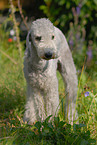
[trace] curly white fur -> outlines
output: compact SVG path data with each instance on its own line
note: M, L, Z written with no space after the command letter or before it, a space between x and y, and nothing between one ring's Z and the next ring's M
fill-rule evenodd
M26 121L31 124L37 120L43 120L48 116L52 114L53 116L57 115L59 103L58 84L56 73L57 70L61 73L63 80L65 84L66 96L66 101L65 110L66 116L68 116L69 120L73 121L74 114L76 101L77 93L77 79L76 70L73 61L72 56L70 51L66 40L65 37L62 32L51 23L48 19L44 18L37 20L33 22L30 30L28 33L26 43L27 47L25 52L24 63L24 73L27 83L27 101L25 109L26 109L24 116L24 121ZM72 108L72 112L70 111L71 109L69 108ZM30 38L29 37L31 36L31 40L29 40Z

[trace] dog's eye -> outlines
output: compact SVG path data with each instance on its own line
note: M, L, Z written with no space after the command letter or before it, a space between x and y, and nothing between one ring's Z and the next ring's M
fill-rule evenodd
M52 35L52 41L54 39L54 35Z
M35 40L40 41L41 40L41 36L37 36L36 35Z

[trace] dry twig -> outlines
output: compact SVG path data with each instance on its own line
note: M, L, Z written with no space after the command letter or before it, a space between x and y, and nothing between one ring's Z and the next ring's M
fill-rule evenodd
M22 51L20 41L19 32L17 24L14 13L15 11L15 10L12 0L8 0L10 1L11 10L13 21L16 34L17 41L17 45L19 50L20 58L22 58L22 56L21 49Z
M17 62L7 54L0 49L0 52L13 62L13 63L17 65Z
M18 6L21 16L26 27L29 32L29 30L26 20L27 20L27 16L25 19L23 13L22 12L22 8L20 4L20 0L18 0Z

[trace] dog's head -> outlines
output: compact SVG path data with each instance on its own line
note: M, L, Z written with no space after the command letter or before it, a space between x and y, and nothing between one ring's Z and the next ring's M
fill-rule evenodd
M54 59L59 57L58 54L59 56L56 44L57 39L56 41L55 29L54 25L47 19L45 18L41 18L43 19L37 19L36 21L32 22L31 29L29 33L28 34L27 39L27 43L29 40L29 35L31 35L31 40L30 40L32 44L36 50L39 57L43 59L49 60L50 59ZM28 45L28 43L26 44Z

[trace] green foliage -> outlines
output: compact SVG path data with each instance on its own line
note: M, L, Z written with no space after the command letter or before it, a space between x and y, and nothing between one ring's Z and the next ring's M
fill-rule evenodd
M9 137L11 135L7 140L4 138L1 139L1 141L3 144L7 144L10 143L10 145L19 144L17 145L24 144L31 144L35 145L38 144L42 144L46 145L47 144L51 145L59 144L57 145L62 144L69 145L73 144L82 145L86 145L95 144L95 140L90 138L90 132L91 131L87 130L87 126L83 124L74 124L73 128L70 124L69 124L65 122L60 120L59 117L54 117L54 119L53 123L50 121L48 120L52 117L50 116L43 122L36 122L35 125L32 126L25 124L22 123L22 126L18 120L18 125L16 125L16 123L13 123L17 121L17 119L14 120L10 122L11 128L8 132ZM14 126L15 125L15 128Z
M84 68L82 72L81 73L81 75L79 80L78 95L78 101L77 99L78 109L77 107L79 114L79 123L81 120L81 123L85 123L85 125L88 121L92 126L94 121L96 124L97 119L97 115L96 111L97 105L97 89L94 85L94 89L92 89L93 87L93 83L91 87L91 84L87 81L89 81L89 76L88 78L85 72L84 73Z
M92 0L82 0L84 1L78 0L60 0L44 0L45 4L46 5L41 5L40 8L44 13L55 25L60 27L65 33L69 30L69 23L75 21L74 19L75 15L78 16L79 16L79 21L80 25L85 27L87 36L86 34L87 39L89 39L96 40L97 34L96 30L97 28L96 23L95 23L97 20L97 13L96 15L97 9L97 4L96 0L90 1Z
M68 144L68 145L73 143L74 144L81 145L84 141L84 143L89 144L94 142L95 144L95 141L90 138L90 132L88 131L83 131L83 128L87 126L83 124L76 125L78 124L74 124L73 129L71 125L63 121L59 121L61 120L57 117L54 117L54 121L52 122L55 124L52 124L49 120L51 116L49 116L44 122L39 124L39 127L36 127L38 130L38 131L40 138L41 138L46 141L46 140L50 140L50 143L53 144ZM39 128L41 129L41 134L39 129ZM37 122L35 125L36 126Z

